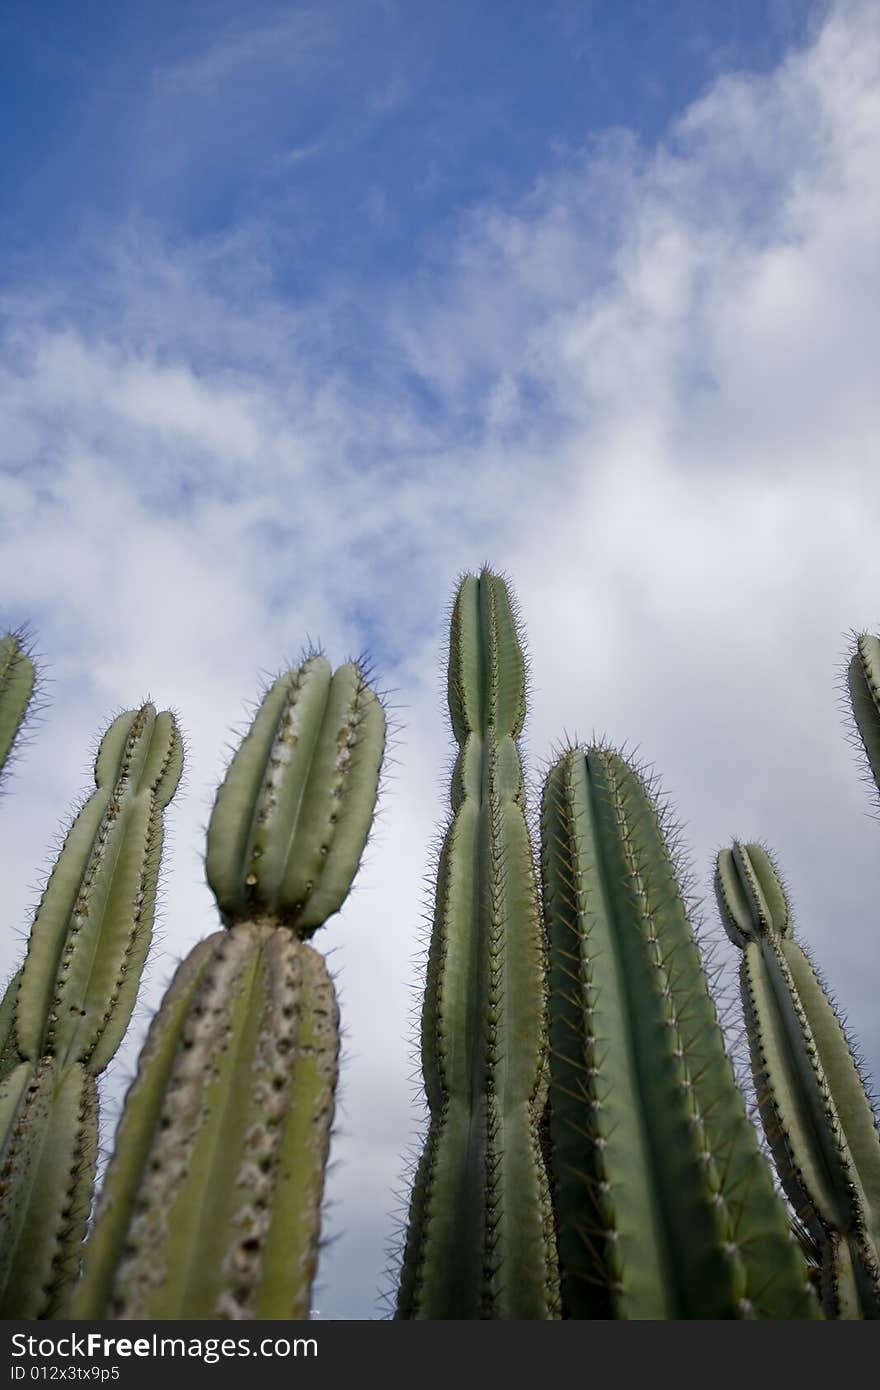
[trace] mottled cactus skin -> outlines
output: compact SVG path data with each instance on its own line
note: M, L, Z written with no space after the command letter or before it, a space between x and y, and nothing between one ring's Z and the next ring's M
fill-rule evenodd
M741 985L756 1090L761 1117L783 1187L818 1252L822 1301L826 1316L840 1318L880 1318L880 1137L877 1122L843 1028L806 954L795 939L789 901L773 859L763 845L737 843L718 855L715 887L722 919L732 941L742 950Z
M525 813L523 776L517 741L526 711L524 657L505 581L485 569L462 580L452 613L448 689L451 724L459 749L452 780L452 818L441 853L422 1022L422 1061L431 1123L413 1191L398 1299L399 1318L552 1318L558 1313L558 1282L548 1181L539 1136L539 1122L546 1094L546 964L533 855Z
M777 1196L728 1059L656 799L635 767L607 746L566 749L549 770L543 791L541 860L550 968L550 1146L564 1317L642 1319L810 1318L819 1315L804 1260L792 1237L784 1204Z
M14 744L20 733L26 714L34 698L36 686L36 669L23 630L0 636L0 782L7 766Z
M863 632L857 636L847 671L847 682L851 706L857 732L865 753L872 778L880 796L880 638Z
M47 884L32 925L25 962L8 989L2 1008L5 1036L0 1104L0 1317L57 1316L77 1272L89 1211L98 1139L98 1110L95 1080L113 1056L128 1026L151 936L161 852L164 810L177 788L182 768L183 747L174 717L147 704L115 719L102 739L95 764L96 789L75 818Z
M207 871L226 928L200 943L180 967L151 1028L124 1111L71 1313L79 1318L218 1319L307 1318L317 1258L323 1185L333 1115L339 1044L338 1012L334 989L322 957L304 940L341 904L349 891L372 821L385 743L385 711L360 666L350 663L333 672L324 657L314 656L276 681L268 691L218 794L208 831Z

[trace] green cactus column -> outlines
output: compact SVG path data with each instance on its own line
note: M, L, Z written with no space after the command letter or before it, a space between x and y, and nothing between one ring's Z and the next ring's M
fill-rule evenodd
M338 1012L334 989L322 957L304 942L347 897L371 826L385 741L385 717L380 701L355 663L333 672L324 657L314 656L272 684L219 790L208 831L207 874L227 928L199 944L179 968L151 1029L123 1113L72 1313L79 1318L308 1318L320 1229L320 1209L333 1111L339 1047Z
M736 1086L656 802L636 770L611 748L594 746L564 751L547 775L542 802L542 869L550 961L550 1142L564 1316L571 1318L797 1318L817 1315L806 1268Z
M788 899L771 857L761 845L737 843L717 856L716 891L723 921L731 940L742 950L741 984L754 1078L762 1121L784 1190L817 1246L821 1267L822 1302L828 1317L880 1318L880 1138L875 1117L840 1021L803 949L796 943Z
M533 857L525 813L523 776L517 742L526 710L524 658L504 580L485 570L461 582L452 614L448 687L449 710L459 750L452 781L453 817L441 853L422 1024L423 1071L431 1119L425 1149L415 1183L399 1293L398 1316L405 1318L548 1318L557 1314L558 1290L549 1188L537 1130L546 1092L546 1002L545 957Z
M182 768L182 744L174 717L147 704L115 719L101 741L95 767L96 789L75 818L47 884L31 929L26 959L4 998L6 1045L3 1052L4 1078L0 1090L0 1317L56 1317L77 1271L89 1210L97 1149L97 1077L111 1060L128 1026L151 937L163 833L163 812L177 788Z
M19 631L0 636L0 779L3 774L15 741L19 734L28 709L34 697L36 682L36 672L33 660L27 648L23 633Z

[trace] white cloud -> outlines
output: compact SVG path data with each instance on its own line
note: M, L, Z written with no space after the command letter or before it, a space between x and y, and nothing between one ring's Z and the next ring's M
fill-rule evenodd
M880 410L874 370L880 287L876 232L880 184L880 11L856 2L836 7L813 43L766 77L722 77L655 151L619 131L558 163L519 206L475 212L419 278L377 298L348 285L373 316L369 378L347 375L335 354L339 301L293 311L274 300L252 240L172 253L130 231L104 284L104 308L25 287L15 299L0 381L5 428L0 461L0 532L5 558L4 617L32 620L56 668L55 702L1 806L10 921L25 922L27 864L41 864L55 817L77 791L89 738L106 712L150 692L178 707L191 739L189 792L173 812L176 848L166 896L165 949L175 958L214 923L197 856L226 731L256 690L256 673L319 636L337 661L369 640L406 723L376 842L350 904L322 935L343 983L348 1052L331 1219L319 1304L323 1317L369 1315L409 1123L408 986L418 945L428 842L444 809L448 745L437 692L444 610L456 572L488 560L511 575L526 617L535 683L528 744L538 762L564 730L638 742L677 799L705 889L713 850L736 834L770 840L790 878L801 925L876 1069L880 1063L871 907L878 832L842 737L835 687L846 629L880 623L876 449ZM415 371L436 402L426 416L404 382ZM152 998L168 970L154 966Z

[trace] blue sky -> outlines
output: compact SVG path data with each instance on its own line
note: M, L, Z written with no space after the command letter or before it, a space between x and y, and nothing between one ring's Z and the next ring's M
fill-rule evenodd
M323 934L339 976L347 1047L317 1306L325 1317L374 1317L405 1150L419 1135L408 1044L430 845L444 814L449 743L440 693L445 614L457 573L488 561L511 574L527 627L535 683L526 743L533 779L563 730L636 746L658 768L683 818L699 887L708 891L713 852L734 835L769 840L786 869L803 933L845 1005L875 1076L880 1062L872 910L878 828L846 742L837 686L849 629L879 625L876 325L880 318L880 13L872 3L462 4L120 4L6 4L0 17L4 176L0 184L0 625L32 624L49 664L51 703L1 808L9 931L1 967L12 970L42 865L64 809L86 784L90 740L112 711L151 696L178 709L190 743L186 791L175 804L161 931L138 1026L108 1081L109 1116L132 1070L138 1038L175 962L216 923L201 864L203 829L229 740L265 672L296 656L309 634L337 661L368 646L403 720L379 829L350 902Z

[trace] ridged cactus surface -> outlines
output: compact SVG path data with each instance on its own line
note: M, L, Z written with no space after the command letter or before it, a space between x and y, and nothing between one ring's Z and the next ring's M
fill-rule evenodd
M324 657L312 657L273 683L227 772L208 827L207 872L227 929L200 943L180 967L150 1031L124 1111L72 1313L84 1318L307 1318L318 1250L322 1193L334 1105L339 1039L336 994L322 957L303 940L340 907L351 886L371 826L385 742L385 711L359 665L348 663L333 673Z
M822 1302L828 1317L880 1317L880 1139L874 1114L842 1025L806 954L795 939L788 898L772 858L761 845L736 843L717 857L716 892L724 924L732 940L742 951L741 984L755 1085L763 1124L785 1192L817 1246L821 1267Z
M163 812L177 788L182 768L182 743L173 716L148 704L115 718L102 739L95 764L96 789L75 818L43 894L31 930L25 962L4 997L6 1044L2 1054L4 1077L0 1090L0 1317L55 1316L76 1273L88 1215L98 1138L96 1078L112 1058L128 1026L151 937L163 834Z
M441 853L422 1024L422 1061L431 1124L414 1186L398 1301L401 1318L549 1318L558 1310L558 1285L548 1183L539 1137L539 1122L546 1092L546 1003L545 958L535 871L526 817L523 775L517 741L526 711L524 658L506 584L487 569L461 582L452 614L448 684L449 710L459 751L452 779L452 818Z
M550 959L550 1139L564 1318L809 1318L817 1313L806 1271L734 1079L656 801L636 769L607 746L565 750L547 775L542 802L542 874Z

